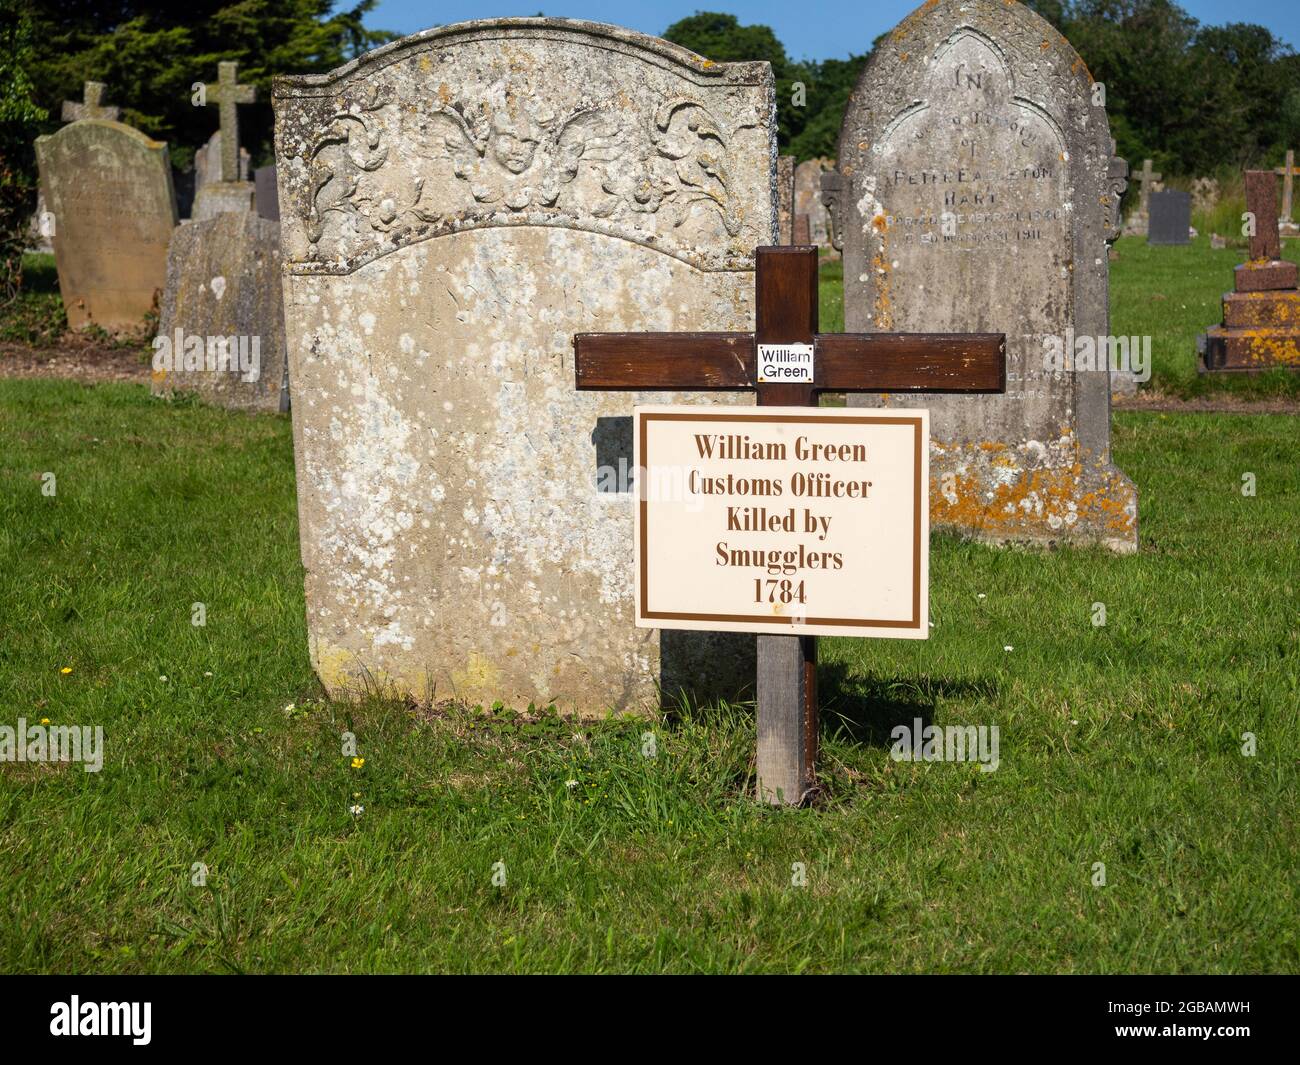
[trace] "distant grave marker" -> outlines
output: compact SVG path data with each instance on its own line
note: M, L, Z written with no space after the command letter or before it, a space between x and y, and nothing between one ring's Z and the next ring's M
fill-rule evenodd
M247 168L241 165L241 154L238 125L238 105L255 102L254 86L238 84L236 62L223 61L218 64L219 72L217 84L207 86L207 105L219 107L220 121L220 181L206 181L196 191L192 214L194 221L204 220L225 212L247 212L253 210L254 184L246 180Z
M1151 194L1149 205L1148 243L1152 245L1186 245L1190 243L1191 209L1191 197L1190 193L1174 190L1167 190Z
M41 187L54 227L53 244L61 291L70 328L79 329L93 324L114 333L141 327L147 314L155 309L165 283L167 250L177 218L167 146L126 125L100 118L81 118L48 136L36 138L36 149Z
M1250 258L1234 270L1235 291L1223 297L1223 324L1210 328L1200 340L1200 372L1253 373L1279 368L1300 371L1300 294L1296 263L1282 259L1278 217L1276 173L1271 171L1248 171L1245 175L1247 209L1255 218L1255 232L1250 241Z
M103 83L92 81L85 81L83 88L83 102L64 101L62 107L62 117L64 122L72 122L90 119L99 119L107 121L118 121L120 116L120 107L102 105L102 98L107 86Z

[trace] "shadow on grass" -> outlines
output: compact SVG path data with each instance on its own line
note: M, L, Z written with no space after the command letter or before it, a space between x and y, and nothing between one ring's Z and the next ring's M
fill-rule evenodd
M886 677L866 677L853 673L842 663L828 663L819 666L818 675L821 727L823 732L863 745L885 747L891 745L890 732L899 725L911 726L918 717L924 727L933 723L935 705L939 698L967 698L994 699L998 694L998 685L991 679L953 680L927 678L908 680Z

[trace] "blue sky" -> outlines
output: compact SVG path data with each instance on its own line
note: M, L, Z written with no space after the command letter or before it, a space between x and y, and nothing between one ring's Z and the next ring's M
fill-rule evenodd
M891 28L919 4L922 0L604 0L444 0L440 4L422 0L381 0L367 22L375 27L410 33L436 25L480 18L538 14L605 21L656 35L673 22L698 10L719 10L734 14L744 23L764 23L773 28L793 59L845 58L849 54L866 51L874 37ZM1295 47L1300 48L1300 0L1180 0L1181 6L1202 23L1216 25L1234 21L1247 21L1264 25Z

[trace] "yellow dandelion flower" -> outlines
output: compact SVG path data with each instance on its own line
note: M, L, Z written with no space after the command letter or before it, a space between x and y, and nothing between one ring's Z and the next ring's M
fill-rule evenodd
M64 675L70 674L72 671L72 667L64 667L59 671Z
M46 717L40 719L40 724L43 726L49 725L52 720Z
M365 759L362 757L353 757L351 761L351 767L355 769L359 769L363 767L365 763Z

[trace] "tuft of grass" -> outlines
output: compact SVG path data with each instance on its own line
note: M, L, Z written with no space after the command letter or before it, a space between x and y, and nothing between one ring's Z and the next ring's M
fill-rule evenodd
M0 380L0 725L39 719L104 727L105 766L95 775L75 765L0 764L0 969L10 972L921 972L1294 972L1300 969L1296 750L1300 748L1300 633L1294 623L1300 585L1300 481L1290 417L1123 414L1116 419L1116 460L1139 484L1141 553L1000 551L939 536L933 542L930 641L823 640L821 797L809 810L773 810L752 803L753 708L682 705L659 721L616 716L581 723L545 709L418 705L372 693L352 703L326 700L308 665L289 421L154 399L139 385ZM889 753L893 726L914 720L999 727L1000 766L894 762ZM206 626L191 625L194 602L207 604ZM1256 496L1241 495L1242 473L1255 474ZM1243 733L1257 736L1258 754L1242 755ZM41 494L44 472L57 475L56 495ZM1107 625L1093 627L1096 602L1107 605Z

